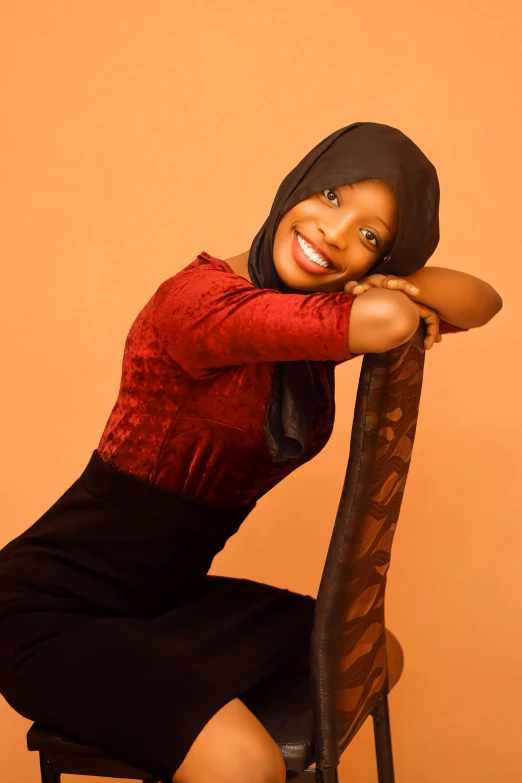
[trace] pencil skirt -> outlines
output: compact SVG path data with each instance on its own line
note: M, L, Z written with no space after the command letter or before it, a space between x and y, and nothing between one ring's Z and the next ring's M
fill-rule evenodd
M213 559L255 506L223 508L197 503L113 468L94 451L84 472L34 524L0 550L0 693L17 713L148 772L162 783L169 783L201 730L215 713L233 698L240 698L263 723L272 688L275 699L283 676L297 678L308 699L310 674L307 659L315 605L315 598L252 580L208 574Z

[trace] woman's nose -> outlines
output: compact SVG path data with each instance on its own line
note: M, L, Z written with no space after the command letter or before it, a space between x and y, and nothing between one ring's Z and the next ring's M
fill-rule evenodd
M356 216L352 214L341 218L337 218L334 224L320 224L319 229L323 234L326 242L330 245L336 246L340 251L344 251L349 247L351 234L354 230Z

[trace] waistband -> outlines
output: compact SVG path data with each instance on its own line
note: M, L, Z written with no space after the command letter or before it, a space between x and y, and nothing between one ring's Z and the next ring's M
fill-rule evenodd
M194 527L204 532L214 533L218 532L233 535L250 512L254 509L256 504L237 506L217 506L190 499L116 468L101 458L95 448L88 463L78 480L92 494L118 506L131 509L167 522L185 521L193 531Z

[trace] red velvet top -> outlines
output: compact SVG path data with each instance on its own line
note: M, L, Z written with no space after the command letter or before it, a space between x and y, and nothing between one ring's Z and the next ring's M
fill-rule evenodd
M331 361L338 363L354 358L348 348L350 313L355 296L343 293L284 294L273 289L260 289L234 272L226 262L203 251L185 268L162 283L133 322L125 343L120 390L97 448L100 457L121 470L195 500L219 506L252 504L300 465L310 460L326 445L333 428L335 411ZM270 389L271 374L277 361L316 360L321 388L318 416L305 453L299 459L273 464L265 440L263 426ZM440 332L463 331L441 321Z

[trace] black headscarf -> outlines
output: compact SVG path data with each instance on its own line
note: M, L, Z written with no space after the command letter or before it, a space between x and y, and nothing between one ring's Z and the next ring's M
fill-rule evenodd
M371 179L381 179L395 192L398 208L398 230L392 249L366 273L390 273L398 276L411 274L424 266L439 242L439 225L438 214L440 194L436 169L420 149L404 133L388 125L369 122L357 122L335 131L315 146L283 180L276 194L269 216L254 239L249 252L248 269L252 281L257 287L274 289L286 293L300 293L285 284L277 274L273 260L274 237L280 220L295 205L322 190ZM318 402L312 361L276 362L264 426L265 436L274 463L300 458L304 451L317 414Z

